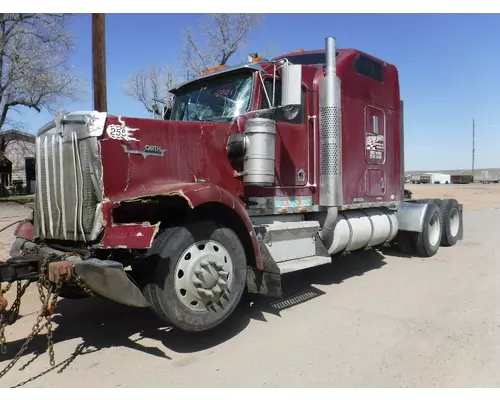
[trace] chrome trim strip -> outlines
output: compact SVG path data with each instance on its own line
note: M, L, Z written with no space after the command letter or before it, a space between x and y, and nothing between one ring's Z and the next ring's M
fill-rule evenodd
M102 212L103 203L99 202L96 207L96 210L94 218L94 222L91 234L91 240L95 240L102 229L103 225Z
M325 206L314 205L305 207L269 208L267 207L247 209L247 214L250 216L282 215L299 214L327 211L329 207ZM396 211L398 210L403 202L393 201L391 202L359 203L347 204L339 207L339 210L345 211L363 209L387 208Z
M76 137L76 132L72 132L71 135L71 140L74 166L75 190L75 197L74 230L74 241L77 241L78 231L78 212L79 208L78 189L77 163L76 159L75 148L74 142Z
M60 189L62 206L61 208L62 214L61 219L62 217L63 235L66 240L68 239L67 234L66 216L65 201L64 178L64 171L63 167L64 163L63 156L63 141L62 137L59 137L59 162L60 174L59 178L60 182Z
M53 179L54 199L55 205L58 213L57 216L56 231L54 232L58 235L60 230L61 218L61 210L59 204L58 198L57 181L56 156L56 135L52 135L51 141L52 155L52 163ZM64 201L64 198L61 198L61 201ZM61 173L62 169L58 172Z
M45 172L46 186L47 196L47 200L49 223L49 231L51 236L54 237L54 228L52 208L52 204L50 188L50 175L48 155L48 136L44 136L44 156Z
M39 204L39 215L41 220L40 223L42 230L42 237L46 237L45 216L43 204L43 196L42 173L41 138L37 136L36 142L36 150L37 158L36 156L37 170L37 180L38 182L36 191Z
M75 141L76 155L78 162L78 164L81 182L80 189L80 193L82 201L78 203L79 219L79 223L82 235L84 242L87 242L86 238L85 233L83 226L83 197L84 183L83 170L81 160L79 147L78 140L76 137L76 133L74 133L75 137Z

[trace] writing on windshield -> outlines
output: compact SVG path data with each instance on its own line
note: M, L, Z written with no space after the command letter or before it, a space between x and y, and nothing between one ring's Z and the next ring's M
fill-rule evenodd
M187 121L227 121L232 119L247 112L249 107L252 90L252 77L248 72L244 75L222 76L206 81L201 81L195 85L190 85L176 94L171 116L170 120Z

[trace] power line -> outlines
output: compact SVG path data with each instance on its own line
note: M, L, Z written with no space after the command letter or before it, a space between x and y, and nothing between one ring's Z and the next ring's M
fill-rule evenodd
M473 117L472 132L472 178L474 181L475 162L475 120Z

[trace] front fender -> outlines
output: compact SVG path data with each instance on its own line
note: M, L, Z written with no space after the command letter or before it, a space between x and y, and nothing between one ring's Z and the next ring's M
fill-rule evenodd
M124 192L120 197L116 197L105 202L103 206L104 219L106 226L102 244L108 244L113 243L114 248L118 243L116 239L118 235L123 239L130 237L137 241L137 233L139 229L143 233L147 233L148 238L141 235L142 243L148 242L151 243L158 230L150 226L139 224L113 224L111 214L111 210L123 203L138 201L148 198L162 196L179 196L183 198L191 209L193 209L207 203L220 203L234 210L244 224L250 237L253 249L255 255L256 267L261 270L263 268L261 259L259 246L252 223L243 205L242 201L234 196L226 190L216 185L208 183L168 183L149 186L133 193L128 193L127 197ZM124 235L124 230L132 232L132 235ZM126 247L126 242L122 244Z

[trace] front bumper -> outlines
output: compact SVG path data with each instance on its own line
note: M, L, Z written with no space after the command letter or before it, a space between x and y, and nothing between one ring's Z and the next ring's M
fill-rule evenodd
M149 307L149 303L145 299L141 291L130 279L121 263L115 261L92 258L83 259L73 253L67 253L45 246L41 246L21 238L17 238L10 251L11 258L4 262L0 262L0 282L12 282L22 280L29 280L34 281L38 279L41 264L47 257L56 256L57 260L49 263L47 267L48 279L53 282L57 282L61 274L66 272L70 275L75 275L93 292L98 295L121 304L138 307ZM30 253L27 255L19 255L26 250Z

